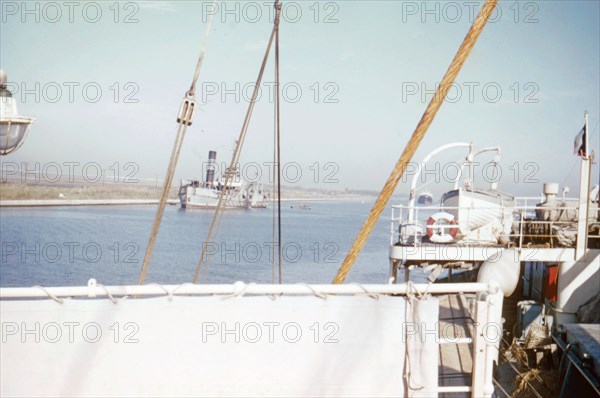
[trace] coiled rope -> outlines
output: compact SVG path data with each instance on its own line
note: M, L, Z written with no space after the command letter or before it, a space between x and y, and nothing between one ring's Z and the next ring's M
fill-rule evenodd
M375 225L391 197L414 154L441 106L468 56L496 6L498 0L486 0L473 24L456 54L435 94L431 100L410 139L378 197L337 274L333 281L334 285L343 283L370 235Z

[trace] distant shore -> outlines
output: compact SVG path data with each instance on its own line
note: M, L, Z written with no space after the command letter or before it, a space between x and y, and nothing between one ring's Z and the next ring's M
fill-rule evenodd
M12 200L2 200L0 202L0 207L40 207L63 206L96 206L125 205L129 206L134 205L155 205L159 203L159 199L34 199ZM334 201L354 201L361 200L360 198L346 197L348 198L338 197L330 198L282 198L281 201L288 203L294 202L298 203L303 202ZM179 205L179 199L168 199L167 203L170 205ZM277 203L273 199L270 203Z
M75 184L68 185L27 184L15 182L5 182L0 184L0 207L23 207L74 206L138 205L158 205L161 189L154 186L135 184L95 184L87 186ZM371 196L337 192L327 193L296 189L282 191L282 202L295 202L299 203L306 202L348 200L372 200ZM171 188L168 203L172 205L179 204L178 188Z
M39 200L35 199L28 199L26 200L0 200L0 207L40 207L63 206L92 206L129 205L153 205L158 204L159 200L157 199L76 199L72 200L66 199L43 199ZM179 200L173 199L169 199L168 204L174 205L179 204Z

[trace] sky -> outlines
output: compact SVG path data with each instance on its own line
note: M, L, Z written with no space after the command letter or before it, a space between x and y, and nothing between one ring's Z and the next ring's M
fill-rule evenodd
M87 175L99 169L112 178L163 179L176 131L176 117L182 98L190 86L209 15L214 14L196 97L200 107L185 139L175 178L201 179L208 150L217 150L219 163L228 161L242 123L272 27L271 2L148 1L35 2L1 1L0 67L8 72L9 86L23 115L37 118L24 145L17 153L1 158L3 164L39 163L42 172L59 164L60 172ZM285 2L280 30L281 120L281 152L285 184L339 191L347 189L380 190L402 151L483 2L472 1L299 1ZM473 143L481 147L501 146L500 189L518 195L538 195L544 182L556 182L578 192L578 158L573 155L573 140L584 124L584 111L589 110L589 145L600 153L598 131L600 103L600 1L501 1L475 46L412 161L418 162L433 149L451 142ZM273 57L271 53L242 154L241 166L244 177L268 182L273 154ZM456 165L465 155L464 150L451 150L428 169L428 188L438 195L447 189L456 174ZM484 185L495 177L482 177L494 155L482 155L476 173ZM396 194L406 194L409 178L404 178ZM599 182L596 164L592 184Z

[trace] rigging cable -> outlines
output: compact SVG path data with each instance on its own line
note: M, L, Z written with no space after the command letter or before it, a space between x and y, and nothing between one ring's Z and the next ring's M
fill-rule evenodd
M276 173L277 151L277 115L276 111L277 107L276 100L274 102L274 117L273 148L273 180L271 201L272 203L272 231L271 252L272 274L272 284L275 284L275 256L276 222L276 208L274 204L277 195L276 184ZM274 99L276 96L276 91L277 89L274 84L273 89L273 93Z
M254 88L250 103L236 144L230 165L226 172L226 178L225 183L220 193L216 209L212 219L206 239L202 247L202 251L192 283L196 283L204 264L203 275L203 280L206 276L212 255L207 255L207 249L212 240L213 230L215 238L218 234L223 216L224 211L230 195L225 195L232 184L232 178L235 174L235 169L238 162L245 139L260 87L270 52L276 33L280 18L281 6L278 0L275 1L275 21L256 82Z
M419 145L445 99L458 74L497 4L497 0L486 0L473 24L456 54L435 94L431 100L404 150L387 180L345 259L332 283L339 284L344 282L353 265L365 244L400 180Z
M273 170L272 200L272 233L271 250L272 280L272 284L275 284L276 267L275 254L276 231L277 221L275 201L277 197L277 124L277 99L278 87L274 83L273 88L274 107L273 112L273 124L274 128L273 133ZM277 69L274 72L274 81L277 81Z
M279 65L279 19L276 19L275 24L275 86L277 91L275 96L276 104L276 124L277 146L277 204L278 240L278 259L279 281L280 285L282 282L282 244L281 207L281 155L280 124L280 88ZM277 12L280 12L282 6L280 2L275 5Z
M212 21L212 13L208 18L201 49L192 81L190 88L186 93L179 110L177 120L178 126L175 139L162 189L161 197L159 203L155 216L153 225L146 250L142 266L138 280L138 284L142 285L145 281L152 255L153 250L160 226L171 187L174 174L178 161L183 142L187 129L192 123L196 106L195 97L196 82L197 82L203 62L204 56ZM213 4L217 1L213 0Z

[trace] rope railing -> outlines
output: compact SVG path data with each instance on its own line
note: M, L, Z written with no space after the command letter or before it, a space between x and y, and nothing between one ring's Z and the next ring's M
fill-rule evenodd
M327 295L349 295L366 296L376 300L382 295L389 295L430 294L434 295L443 294L468 293L495 293L498 289L495 284L481 283L428 284L422 283L415 283L410 286L403 284L346 284L342 285L322 284L261 284L237 282L232 284L196 284L186 283L178 285L162 285L154 283L144 285L104 286L91 279L86 286L44 287L40 286L26 287L14 287L0 288L0 299L23 298L50 298L62 304L62 298L81 297L96 298L111 297L115 298L138 297L144 296L148 297L165 296L169 298L192 296L226 296L230 295L241 296L264 296L275 295L306 296L310 295L322 298Z
M407 165L411 160L444 101L457 76L496 6L498 0L486 0L449 67L446 73L406 146L384 186L353 244L335 278L332 283L339 284L343 283L374 228L406 169Z

